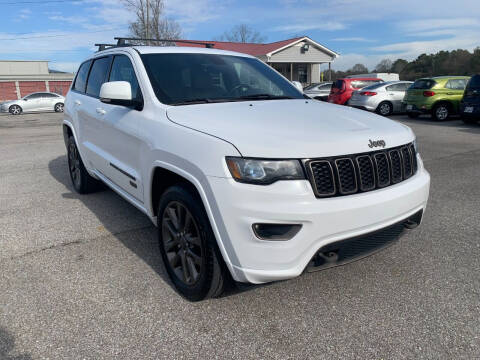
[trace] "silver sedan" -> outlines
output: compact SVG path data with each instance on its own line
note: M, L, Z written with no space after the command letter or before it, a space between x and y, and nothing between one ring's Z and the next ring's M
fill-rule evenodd
M65 98L59 94L48 92L39 92L37 93L33 93L26 96L21 99L17 100L10 101L2 103L0 108L1 112L9 112L13 115L19 115L23 112L52 111L59 112L63 112Z
M304 88L304 94L314 99L326 101L331 90L332 82L324 82L320 83L312 84Z
M394 81L390 82L383 82L368 86L354 92L348 104L350 106L370 111L374 111L381 115L386 116L391 115L389 114L405 111L403 101L406 91L412 84L414 82L404 81Z

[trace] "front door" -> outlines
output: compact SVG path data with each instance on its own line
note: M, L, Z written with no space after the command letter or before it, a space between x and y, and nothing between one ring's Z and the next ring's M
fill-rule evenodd
M124 106L102 103L99 99L95 99L95 113L101 138L96 138L96 147L101 150L102 160L102 172L108 179L141 202L143 202L143 181L140 169L140 159L139 155L140 143L138 136L138 122L139 110ZM114 55L109 77L105 81L129 81L132 91L132 98L142 99L142 97L136 75L131 61L127 55Z

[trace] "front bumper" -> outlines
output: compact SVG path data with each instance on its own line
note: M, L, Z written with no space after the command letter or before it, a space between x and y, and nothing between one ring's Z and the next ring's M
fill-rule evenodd
M320 199L315 197L309 181L305 180L291 181L280 181L268 186L242 184L226 178L210 177L209 180L226 234L220 234L223 247L227 253L233 277L238 281L256 283L261 283L292 278L301 274L321 248L340 240L352 238L384 228L407 219L426 207L429 193L430 177L418 156L418 171L413 177L383 189L348 196ZM256 223L302 224L302 229L289 241L278 241L260 240L255 235L251 226Z

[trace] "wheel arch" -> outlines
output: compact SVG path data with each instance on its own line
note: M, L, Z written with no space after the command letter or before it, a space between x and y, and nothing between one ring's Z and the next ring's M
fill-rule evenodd
M150 174L150 183L147 187L149 194L145 194L149 212L154 223L157 227L157 215L159 201L161 196L168 187L178 183L183 184L192 189L202 203L206 212L223 259L232 276L238 281L247 281L243 274L237 271L232 262L239 263L237 259L223 221L219 215L219 209L213 197L213 193L209 186L207 180L203 181L194 176L190 173L174 165L160 161L156 161L152 167ZM161 183L166 180L164 184Z
M448 106L449 110L455 111L455 109L454 105L450 100L444 99L438 99L440 100L436 100L432 105L431 109L433 110L438 106L444 104L445 104Z

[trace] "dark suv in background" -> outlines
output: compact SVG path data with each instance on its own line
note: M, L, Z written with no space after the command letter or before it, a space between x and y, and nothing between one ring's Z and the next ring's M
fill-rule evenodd
M479 74L472 76L466 87L463 98L460 103L460 113L464 122L467 123L472 123L476 122L480 120L480 75Z

